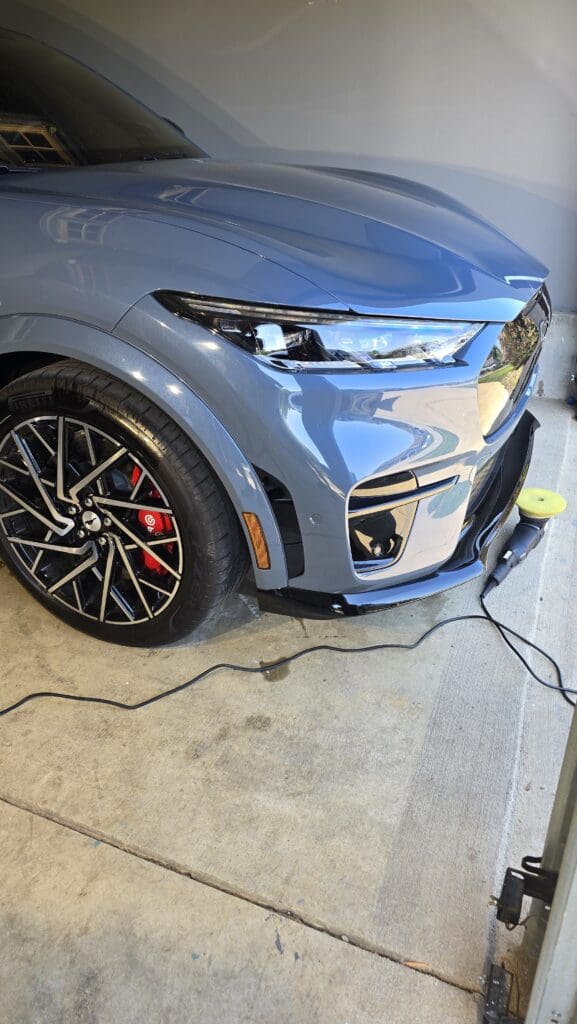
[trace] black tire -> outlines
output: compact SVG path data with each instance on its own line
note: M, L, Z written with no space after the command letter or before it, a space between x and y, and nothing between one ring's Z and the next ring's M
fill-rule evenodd
M62 361L26 374L0 391L0 516L0 556L25 586L46 607L70 625L102 640L133 646L159 646L180 639L217 614L222 603L239 586L248 566L248 551L238 518L219 480L195 446L161 410L122 382L77 361ZM132 509L134 489L142 476L140 511ZM107 461L112 464L86 485L79 485ZM50 534L53 519L63 536ZM78 482L75 506L69 496ZM163 526L151 535L151 521ZM80 565L91 564L78 575Z

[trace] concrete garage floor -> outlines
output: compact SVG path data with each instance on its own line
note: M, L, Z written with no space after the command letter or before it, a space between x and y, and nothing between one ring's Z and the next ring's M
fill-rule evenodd
M486 961L499 956L518 970L517 935L495 930L490 896L499 886L505 866L540 850L571 716L560 697L534 685L485 623L450 626L416 652L358 656L314 655L269 678L224 673L138 713L51 701L30 705L0 723L0 1020L16 1024L127 1024L147 1022L377 1024L467 1024L478 1020ZM307 622L256 614L247 601L233 601L219 635L168 650L135 652L87 640L43 612L1 566L2 704L45 687L136 701L217 661L265 662L318 640L357 645L388 640L411 641L442 617L477 610L478 582L437 598L355 621ZM577 424L562 399L577 334L574 319L559 317L552 332L535 410L541 422L530 481L563 491L571 505L540 548L490 600L493 611L555 652L573 686L577 611L574 601L577 489L574 467Z

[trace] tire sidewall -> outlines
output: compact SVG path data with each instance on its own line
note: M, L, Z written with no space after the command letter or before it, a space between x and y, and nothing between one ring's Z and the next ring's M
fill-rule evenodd
M135 626L119 626L87 620L53 598L29 575L12 553L0 527L0 551L6 563L23 585L47 608L70 625L104 640L131 646L155 646L177 640L208 618L213 610L210 596L211 524L201 501L183 485L181 465L168 446L159 441L154 432L130 407L130 399L120 409L113 403L109 404L94 394L80 393L60 380L57 388L41 391L35 387L23 378L6 388L0 396L0 444L10 430L29 419L46 415L64 415L68 418L75 418L102 431L134 452L163 490L174 513L179 527L183 556L183 575L178 591L168 608L152 621Z

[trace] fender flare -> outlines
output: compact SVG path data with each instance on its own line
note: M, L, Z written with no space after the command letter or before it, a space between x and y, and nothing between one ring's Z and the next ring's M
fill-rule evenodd
M155 404L171 418L199 449L224 487L237 513L245 535L252 561L256 584L259 589L279 589L289 584L284 549L277 523L267 496L256 473L236 442L209 408L187 384L157 361L128 342L91 325L66 318L33 314L0 316L0 355L30 351L79 360L128 384ZM262 571L256 565L253 549L242 512L254 512L258 516L268 544L271 568Z

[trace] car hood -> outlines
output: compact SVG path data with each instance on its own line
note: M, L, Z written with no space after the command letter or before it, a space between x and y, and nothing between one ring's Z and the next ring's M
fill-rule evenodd
M25 175L18 184L23 190L91 200L182 227L253 252L308 280L334 300L335 308L345 307L360 313L503 322L514 318L543 282L548 270L469 209L437 190L397 177L333 168L307 168L273 164L227 163L208 160L154 161Z

